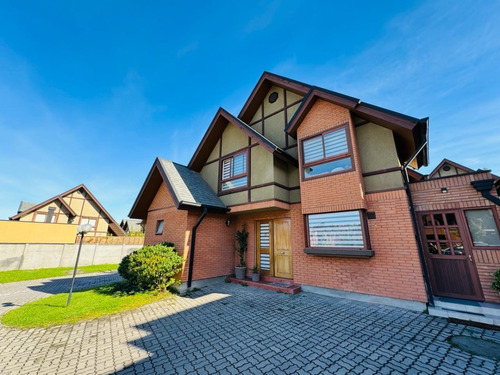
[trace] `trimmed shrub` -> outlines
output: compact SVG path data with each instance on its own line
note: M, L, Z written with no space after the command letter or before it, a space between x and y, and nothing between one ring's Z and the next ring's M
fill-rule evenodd
M151 246L146 246L130 254L123 258L118 268L118 272L123 278L127 280L139 290L164 290L168 287L176 283L181 283L173 277L180 271L185 260L183 257L179 256L173 247L168 247L161 244Z
M492 289L493 289L496 291L500 292L500 269L498 270L496 270L493 274L493 281L491 285Z

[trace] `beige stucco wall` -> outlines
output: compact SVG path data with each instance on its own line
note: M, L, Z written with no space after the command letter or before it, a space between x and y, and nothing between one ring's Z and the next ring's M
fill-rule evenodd
M219 157L220 139L216 144L214 148L208 158L207 161L212 161L218 158Z
M233 152L248 146L248 136L234 125L230 123L223 132L222 137L222 156L228 155Z
M277 86L273 85L268 92L263 102L264 108L264 116L268 116L270 114L279 110L282 110L284 106L284 90L281 88ZM278 92L278 96L277 100L273 103L269 103L268 97L274 92Z
M248 192L246 191L240 191L242 192L231 193L233 194L228 194L220 196L220 198L225 205L228 206L247 203L248 199Z
M378 171L400 166L393 134L391 130L372 123L369 123L356 128L360 159L363 173ZM364 176L365 191L368 192L403 187L403 181L400 171L365 177Z
M273 186L265 186L267 187L256 188L258 189L253 189L251 192L251 200L252 202L256 201L260 201L272 199L274 198L274 191Z
M259 145L251 149L251 185L257 185L274 181L273 180L273 156L270 152Z
M281 111L264 120L264 129L265 137L270 140L278 146L282 148L286 148L286 134L284 130L286 125L285 122L285 116L284 111Z
M209 185L214 192L218 192L218 178L219 178L218 174L219 162L215 162L204 166L200 172L200 173L202 177Z

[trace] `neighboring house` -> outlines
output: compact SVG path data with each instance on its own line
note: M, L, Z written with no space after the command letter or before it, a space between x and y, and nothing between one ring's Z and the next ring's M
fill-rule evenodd
M131 232L138 232L143 233L144 231L144 227L142 223L142 220L138 219L122 219L120 226L127 235Z
M24 222L46 223L67 224L74 224L78 225L88 223L94 227L94 230L86 234L86 236L105 236L109 235L118 236L125 236L125 232L122 229L114 220L111 216L91 193L85 185L81 184L65 192L55 196L39 204L21 202L17 215L11 217L10 220Z
M500 298L489 290L490 270L500 267L500 245L497 241L499 208L498 195L493 185L497 178L486 171L475 171L446 160L427 178L414 170L428 164L428 118L418 119L366 103L359 99L264 72L238 116L219 108L188 165L184 166L160 158L156 159L128 216L145 221L145 244L167 241L174 242L179 253L188 258L181 278L188 283L233 274L235 262L234 245L235 231L244 225L249 232L247 260L248 273L255 264L267 280L294 282L309 290L353 292L416 302L422 304L439 295L500 302ZM490 237L475 238L472 221L481 219ZM473 285L475 293L463 289L464 282ZM474 274L480 274L465 281L461 276ZM444 271L450 278L443 280Z

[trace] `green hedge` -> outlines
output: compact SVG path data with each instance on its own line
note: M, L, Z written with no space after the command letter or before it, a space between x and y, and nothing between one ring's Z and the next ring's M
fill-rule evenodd
M162 244L158 244L151 246L146 246L124 257L121 262L118 268L119 274L139 290L164 290L175 283L179 284L181 281L173 278L182 268L185 259L177 254L174 247L168 247Z

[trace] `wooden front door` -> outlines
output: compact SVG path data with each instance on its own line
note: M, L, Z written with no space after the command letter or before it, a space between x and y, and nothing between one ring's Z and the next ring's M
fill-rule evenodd
M425 212L419 215L423 247L433 294L437 296L449 297L482 301L484 299L480 285L476 267L474 263L471 250L465 238L467 228L460 212L456 211Z
M291 225L290 219L274 219L276 220L257 221L256 245L257 263L260 270L261 274L284 278L293 278L292 267Z

